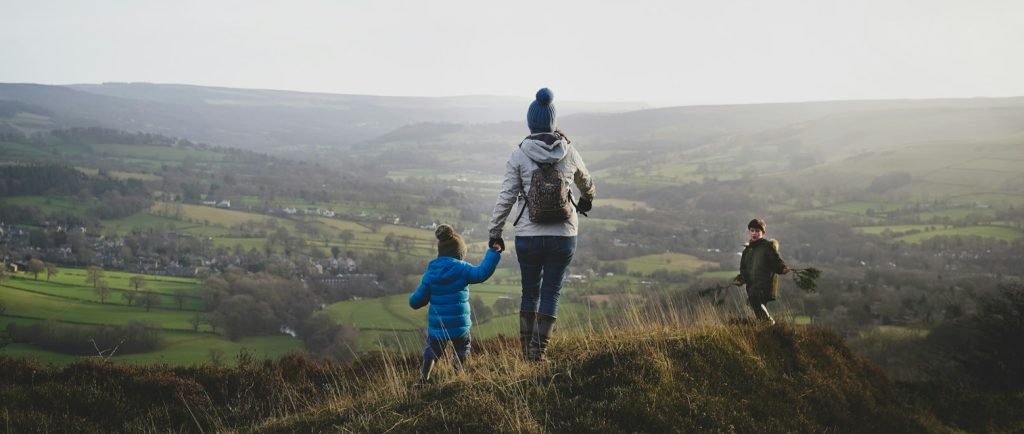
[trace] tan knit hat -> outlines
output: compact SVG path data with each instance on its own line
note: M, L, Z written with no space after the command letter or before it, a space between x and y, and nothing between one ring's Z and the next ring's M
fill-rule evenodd
M435 235L438 240L437 248L439 257L444 256L452 257L458 259L463 259L466 255L466 246L463 240L450 225L442 224L435 231Z

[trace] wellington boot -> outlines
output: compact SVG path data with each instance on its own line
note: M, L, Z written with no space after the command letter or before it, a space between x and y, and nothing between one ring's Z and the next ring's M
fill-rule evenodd
M520 328L520 339L522 355L524 359L529 359L529 352L531 341L533 337L536 326L536 320L537 312L533 312L521 311L519 320Z
M764 304L758 304L754 307L755 315L758 319L771 325L775 325L775 320L772 318Z
M461 355L457 352L455 352L454 356L452 361L454 370L456 373L460 373L465 372L467 359L468 359L468 354Z
M538 313L536 323L536 328L529 346L527 359L533 361L542 361L546 360L546 351L556 318L556 317Z
M431 383L431 379L430 377L432 369L436 361L432 360L424 359L421 366L420 372L420 376L419 380L415 385L420 386L426 385Z

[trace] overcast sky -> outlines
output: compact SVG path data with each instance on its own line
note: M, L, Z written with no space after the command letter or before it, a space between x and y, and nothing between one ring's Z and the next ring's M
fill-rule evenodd
M140 81L378 95L439 96L484 94L531 97L538 87L548 86L563 100L598 101L644 101L656 104L736 103L849 99L1008 96L1024 95L1024 0L818 0L582 1L306 0L123 0L0 0L0 81L56 84Z

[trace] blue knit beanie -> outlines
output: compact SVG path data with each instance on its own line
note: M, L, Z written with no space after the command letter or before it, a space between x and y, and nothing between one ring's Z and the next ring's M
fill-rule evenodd
M552 102L553 100L553 93L547 88L542 88L536 94L536 99L530 104L527 115L527 123L531 132L553 132L556 128L556 109Z

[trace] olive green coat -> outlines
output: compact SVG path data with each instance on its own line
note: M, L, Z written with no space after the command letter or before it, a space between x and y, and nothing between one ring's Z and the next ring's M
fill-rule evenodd
M779 253L777 240L767 240L763 238L747 245L742 253L740 267L740 275L736 277L740 283L745 284L748 297L766 301L778 299L778 275L784 272L785 264Z

